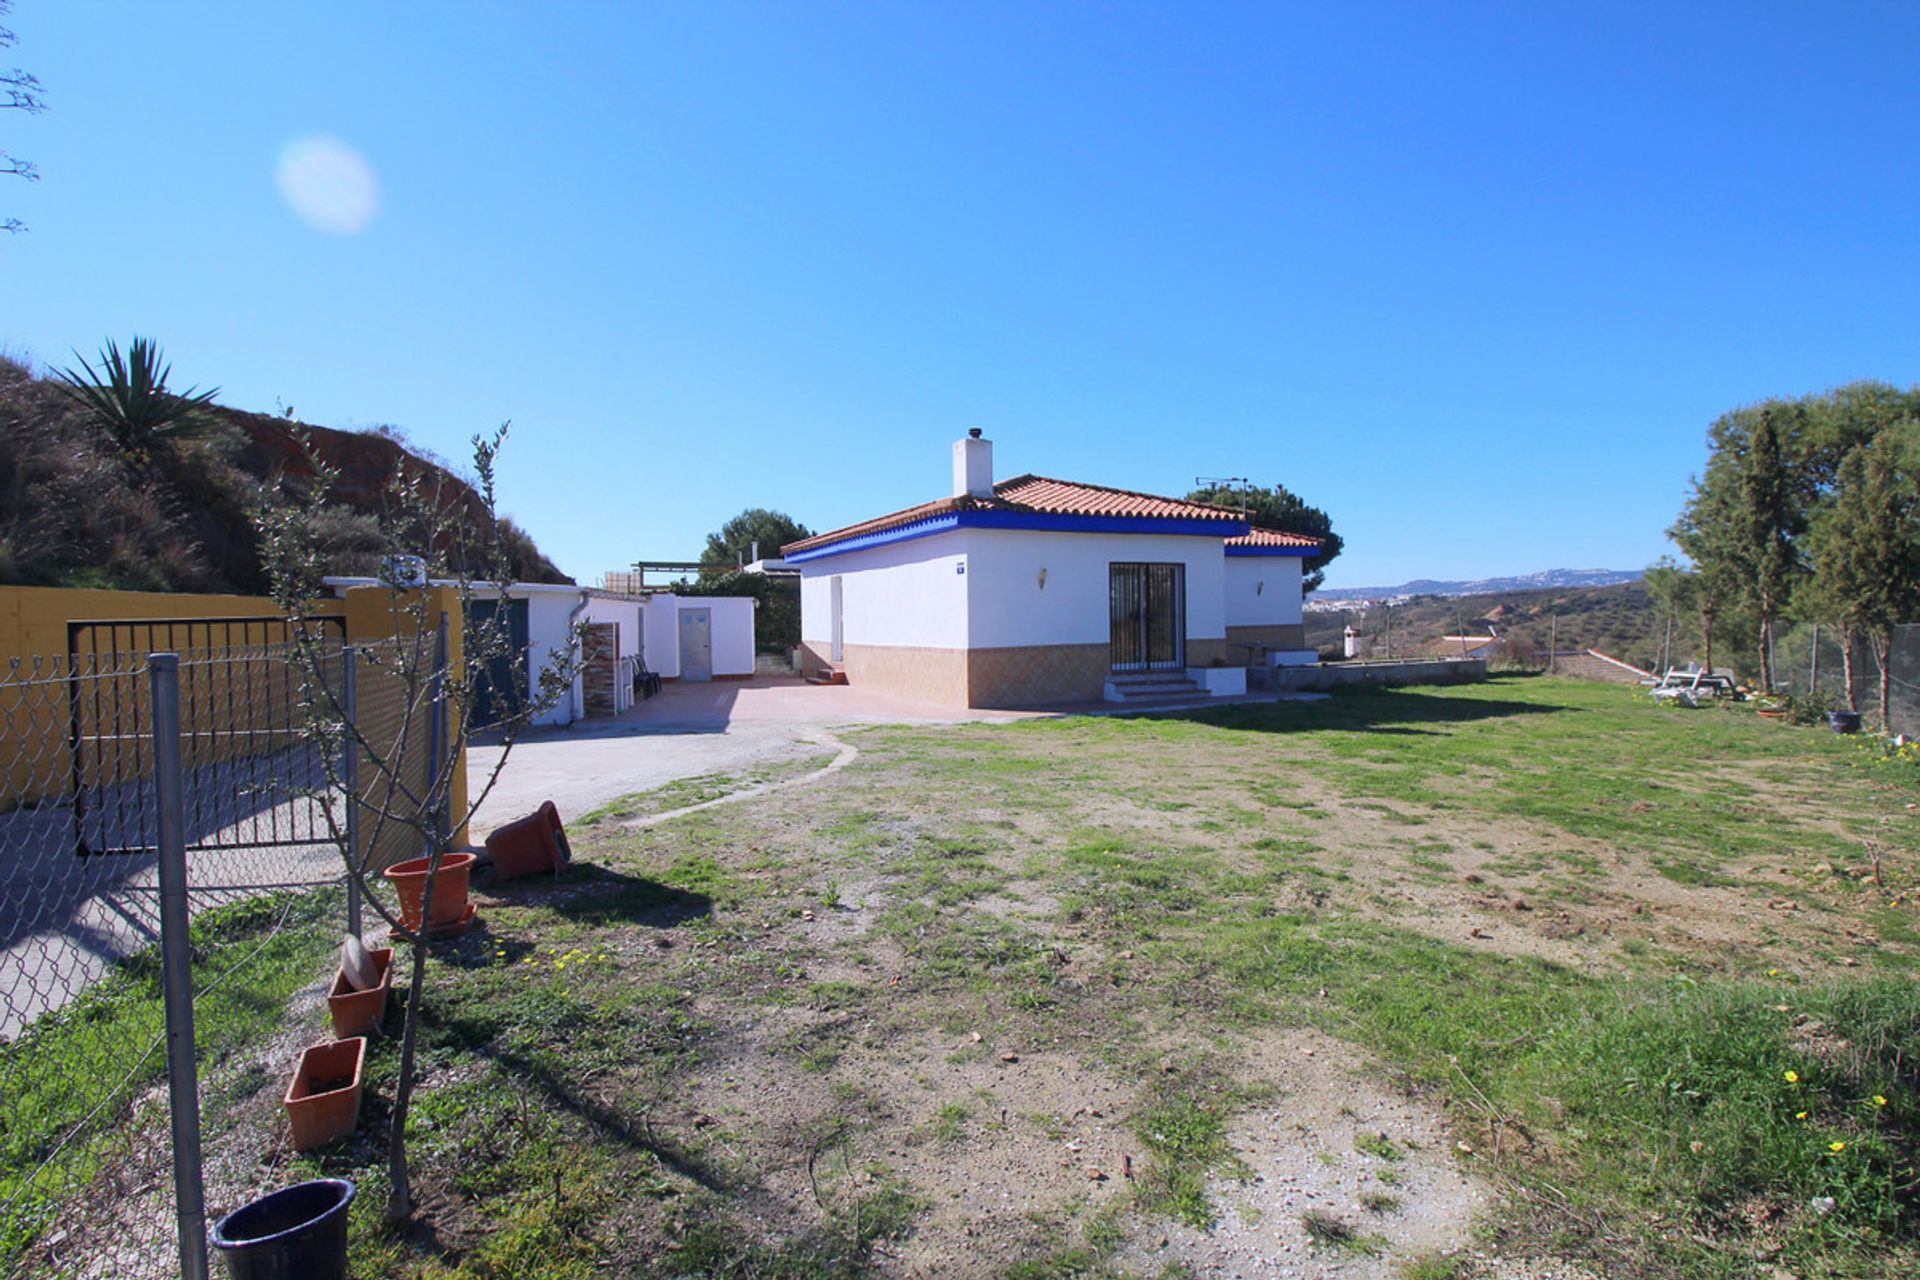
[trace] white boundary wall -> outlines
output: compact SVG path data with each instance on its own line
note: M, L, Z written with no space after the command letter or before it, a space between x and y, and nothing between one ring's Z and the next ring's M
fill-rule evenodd
M1295 556L1226 556L1225 562L1225 622L1229 626L1276 625L1300 624L1303 620L1302 603L1303 558Z

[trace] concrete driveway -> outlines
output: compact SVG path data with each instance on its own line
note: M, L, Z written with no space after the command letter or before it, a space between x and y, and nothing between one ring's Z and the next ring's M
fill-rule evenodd
M1050 713L1006 711L972 712L907 700L846 686L812 685L796 678L758 676L748 681L668 682L661 693L636 705L620 717L527 733L515 744L504 770L473 821L470 834L476 844L495 828L535 810L544 800L553 799L564 820L571 820L625 794L654 789L676 780L705 774L742 772L762 764L831 749L823 730L860 723L951 723L970 720L1010 720ZM499 746L480 742L469 748L469 785L477 790L499 761Z

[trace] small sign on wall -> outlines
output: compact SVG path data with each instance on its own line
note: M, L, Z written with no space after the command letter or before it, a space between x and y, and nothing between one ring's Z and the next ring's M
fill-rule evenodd
M966 571L966 566L964 560L955 562L955 570L957 575L964 575Z

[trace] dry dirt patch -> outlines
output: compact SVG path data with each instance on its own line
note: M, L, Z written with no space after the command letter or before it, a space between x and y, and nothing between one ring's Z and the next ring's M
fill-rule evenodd
M1175 1259L1201 1277L1340 1276L1363 1280L1396 1276L1410 1257L1461 1252L1470 1246L1472 1221L1490 1202L1489 1191L1454 1145L1445 1111L1400 1089L1358 1050L1318 1032L1297 1029L1252 1040L1243 1051L1243 1079L1274 1088L1273 1096L1241 1113L1228 1133L1243 1170L1213 1179L1209 1192L1220 1218L1210 1232L1178 1224L1132 1246L1129 1259L1144 1270ZM1343 1226L1353 1234L1347 1248L1315 1241L1307 1227L1308 1214Z

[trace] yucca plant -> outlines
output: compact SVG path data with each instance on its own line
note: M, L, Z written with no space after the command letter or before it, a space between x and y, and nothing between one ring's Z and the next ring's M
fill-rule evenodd
M136 336L124 356L114 340L108 339L100 354L101 366L99 372L75 351L81 367L57 372L67 394L82 406L129 460L144 461L162 440L196 438L211 434L219 425L204 412L219 390L173 392L166 386L171 366L163 364L157 342Z

